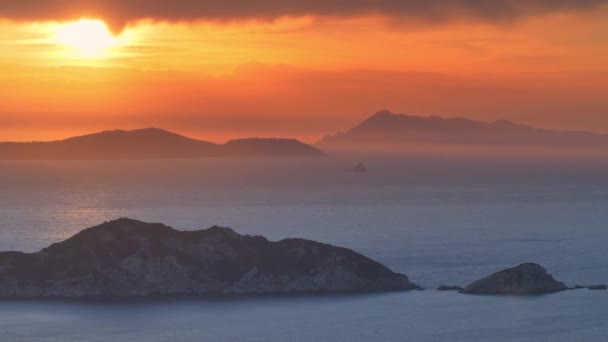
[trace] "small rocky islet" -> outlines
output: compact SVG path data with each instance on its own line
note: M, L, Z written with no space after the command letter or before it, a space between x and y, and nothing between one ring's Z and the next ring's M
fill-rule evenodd
M512 295L516 296L549 294L569 290L583 289L596 290L606 290L607 286L603 284L587 286L578 285L571 288L567 286L562 282L555 279L545 268L538 264L534 263L524 263L512 268L508 268L476 281L463 288L456 286L447 286L443 285L436 289L439 291L457 291L464 294L481 295Z
M545 268L535 263L525 263L518 266L497 272L489 276L474 282L464 288L461 293L470 294L493 295L529 295L553 293L563 291L569 288L563 283L554 279L552 275L547 272Z
M179 231L160 223L149 223L123 218L86 229L66 240L52 245L36 253L0 252L0 298L78 298L101 297L108 298L176 296L213 296L275 294L334 293L422 290L420 286L410 281L406 275L394 272L385 266L352 250L303 239L286 239L274 242L260 236L240 235L229 228L217 227L196 231ZM571 288L556 280L540 264L526 263L500 271L463 287L442 285L436 290L478 295L538 295L573 289L606 290L606 285L578 286Z

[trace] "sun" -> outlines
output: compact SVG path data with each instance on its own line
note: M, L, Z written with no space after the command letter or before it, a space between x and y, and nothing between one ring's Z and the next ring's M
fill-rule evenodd
M110 49L118 45L119 41L110 31L105 23L101 20L89 19L83 19L73 22L59 25L55 31L55 43L63 45L70 48L75 57L84 58L98 58L107 56Z

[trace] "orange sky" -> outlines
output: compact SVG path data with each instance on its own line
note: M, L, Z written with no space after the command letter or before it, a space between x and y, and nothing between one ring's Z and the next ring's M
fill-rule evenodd
M462 116L482 120L508 119L551 128L608 131L608 6L601 4L578 9L564 8L538 10L512 17L480 14L466 8L447 18L416 8L416 15L395 17L382 12L356 8L343 15L333 15L335 9L316 8L289 16L249 17L247 13L236 13L234 18L181 18L179 13L157 20L141 18L127 12L116 17L90 16L88 11L45 17L20 8L4 13L0 12L0 67L0 140L33 140L51 139L103 129L157 126L193 136L220 142L236 136L292 136L311 142L326 134L345 129L380 109L388 108L395 112L419 115ZM68 39L61 36L62 28L86 15L90 18L105 20L114 30L113 44L90 53L78 45L101 38L90 33L83 42L70 40L74 30L67 28Z

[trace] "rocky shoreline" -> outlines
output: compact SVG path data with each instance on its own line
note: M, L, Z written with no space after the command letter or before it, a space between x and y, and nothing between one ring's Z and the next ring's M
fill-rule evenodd
M385 266L352 250L303 239L289 239L273 242L261 236L240 235L229 228L217 227L196 231L178 231L159 223L147 223L124 218L87 229L62 242L54 244L36 253L0 252L0 299L106 298L259 295L315 294L423 290L405 275L394 272ZM437 290L476 295L540 295L576 289L606 290L606 285L576 286L571 288L556 280L541 265L526 263L500 271L463 287L441 285Z

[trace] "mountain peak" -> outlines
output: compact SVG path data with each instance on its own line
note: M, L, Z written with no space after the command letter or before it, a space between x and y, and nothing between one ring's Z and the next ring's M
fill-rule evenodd
M375 118L389 117L395 115L394 113L389 110L384 109L377 112L372 116L372 118L377 117Z
M492 122L485 122L459 117L447 118L436 116L426 117L396 114L384 109L376 113L353 128L344 133L326 137L318 143L325 148L359 148L384 146L447 145L528 146L567 148L577 147L594 148L608 148L608 135L585 132L558 131L531 127L505 120L499 120Z
M126 132L145 132L150 133L169 134L176 134L176 133L163 129L155 127L148 127L146 128L136 129Z
M71 140L87 138L96 137L106 137L110 138L131 136L138 137L159 137L163 136L168 137L178 137L186 139L190 139L176 133L166 130L158 128L152 127L137 129L129 130L125 130L121 129L109 130L73 137L66 140Z

